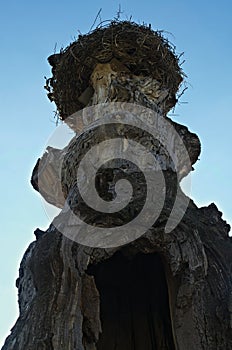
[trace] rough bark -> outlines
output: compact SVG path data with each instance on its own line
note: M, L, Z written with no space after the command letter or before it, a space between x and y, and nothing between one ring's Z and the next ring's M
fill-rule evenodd
M92 248L78 244L61 234L52 223L46 233L36 229L36 241L29 246L21 262L17 284L19 295L20 316L1 350L68 350L72 349L81 350L137 349L142 350L166 349L191 350L228 350L232 348L232 283L231 276L232 260L231 239L228 235L230 228L214 204L199 209L191 200L181 222L169 234L165 233L165 226L172 208L176 192L179 187L168 155L164 153L164 169L167 190L164 207L156 223L142 236L126 245L114 248ZM102 137L109 137L120 132L116 128L107 131L101 130L96 137L94 128L72 140L70 145L64 150L49 149L37 164L33 172L32 183L35 189L39 190L38 177L43 184L41 194L48 202L62 208L66 199L73 211L80 211L82 204L75 186L76 168L83 152L81 145L91 148L91 143ZM165 101L172 98L169 90L160 86L158 82L151 78L131 75L124 66L115 61L95 66L91 76L90 91L84 91L79 100L86 105L107 101L134 102L152 109L162 115L167 108ZM183 126L172 122L185 143L192 165L196 162L200 152L200 145L198 137ZM109 193L108 182L117 181L118 171L123 169L124 163L120 163L117 168L112 168L110 174L104 169L98 173L98 191L103 196L109 195L110 200L115 193ZM94 214L85 208L86 217L91 216L91 221L106 226L110 223L119 224L128 217L129 212L124 212L121 217L114 217L108 220L105 215ZM138 185L134 203L134 211L139 206L143 193ZM69 224L69 212L62 210L58 220L65 225ZM62 187L57 187L52 185L60 169L62 173ZM131 171L135 185L142 181L133 166ZM177 171L184 177L191 169L185 169L185 160ZM180 191L179 211L186 201L186 196ZM138 134L134 137L141 141L143 135ZM151 145L154 153L158 150Z
M20 276L17 283L19 290L20 316L2 350L21 349L106 349L107 347L97 347L104 319L100 320L101 316L100 310L101 290L94 267L101 265L104 261L106 266L111 257L120 254L126 260L133 262L136 256L153 254L162 258L168 289L173 338L175 343L175 349L231 349L232 344L231 329L231 240L228 236L229 227L221 218L221 214L213 203L208 207L199 209L191 202L183 220L171 234L164 234L164 222L169 213L165 213L151 230L138 240L125 247L108 250L88 248L71 241L55 230L52 226L37 241L32 243L25 254L20 267ZM108 263L111 270L111 282L117 292L117 276L121 274L121 267L117 260ZM124 349L117 346L118 337L110 337L107 349ZM138 273L138 279L134 282L133 287L140 290L143 286L143 282ZM127 342L132 337L133 329L127 324ZM168 349L173 347L157 346L149 347L145 349ZM145 328L143 341L145 345L148 337ZM160 340L164 334L160 331L155 340ZM139 313L132 316L139 321L142 317ZM156 281L156 274L151 265L150 269ZM120 327L115 318L114 330ZM140 303L145 305L146 299L141 297ZM134 345L130 344L125 349L132 349ZM143 345L138 343L139 349L144 349ZM123 290L121 295L127 299L127 294L123 295ZM161 300L153 300L158 304Z

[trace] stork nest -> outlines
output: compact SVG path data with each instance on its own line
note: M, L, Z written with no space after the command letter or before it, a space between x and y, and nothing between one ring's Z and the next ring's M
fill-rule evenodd
M170 93L170 108L174 106L177 101L175 97L184 76L184 74L179 64L179 57L175 54L175 49L163 35L161 31L154 31L149 27L131 22L127 21L112 21L110 24L96 28L94 31L85 35L79 35L78 39L72 43L58 54L54 54L47 59L52 67L53 78L47 79L45 88L48 90L48 96L50 100L55 102L57 107L59 118L63 120L85 106L78 100L82 93L91 85L90 81L90 77L95 67L99 63L106 63L115 58L123 64L133 75L142 76L149 76L157 80L163 88L168 88Z

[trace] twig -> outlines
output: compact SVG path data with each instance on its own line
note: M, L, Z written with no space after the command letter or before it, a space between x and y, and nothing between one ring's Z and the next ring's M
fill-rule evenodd
M80 61L75 55L73 52L72 47L70 47L70 52L74 59L80 63Z
M189 87L185 87L182 91L177 97L178 101L180 98L188 88Z
M123 11L121 9L121 4L119 4L119 7L115 18L118 22L120 19L122 13L123 15Z
M101 23L101 19L100 14L102 10L102 8L99 9L101 10L99 10L95 19L92 26L91 27L89 31L89 34L91 32L95 25L98 18L99 17Z

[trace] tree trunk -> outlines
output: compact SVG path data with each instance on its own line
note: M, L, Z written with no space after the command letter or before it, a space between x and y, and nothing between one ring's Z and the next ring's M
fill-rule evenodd
M64 209L67 202L74 213L81 213L90 223L100 227L120 226L127 221L132 209L139 212L144 193L144 180L137 168L126 160L120 160L116 166L102 168L97 172L96 188L101 197L110 202L116 195L109 185L118 181L125 172L125 166L130 167L129 176L133 176L133 206L117 215L95 212L83 203L80 193L76 189L76 174L79 163L88 150L99 142L122 135L122 124L116 124L112 127L97 127L92 123L85 132L73 138L69 145L62 150L50 148L37 163L32 176L32 185L50 203L63 209L46 232L35 230L37 240L32 242L21 261L18 282L20 316L1 350L95 350L133 350L162 350L166 349L179 350L228 350L232 348L232 298L231 264L232 258L231 239L228 235L230 228L214 204L198 209L191 199L181 220L168 234L165 229L178 192L177 210L182 211L188 199L180 189L179 181L190 172L184 156L180 157L176 145L177 139L173 140L174 150L181 161L175 170L165 147L161 145L155 146L150 138L139 130L124 126L123 135L139 142L144 142L153 154L162 154L161 170L165 177L166 195L163 207L155 223L142 235L121 245L100 247L89 244L83 245L62 234L64 226L72 226L70 211ZM198 137L183 126L173 122L166 117L166 112L176 103L175 94L182 78L176 66L177 58L160 35L147 28L126 22L112 22L110 26L81 37L65 51L48 59L53 67L53 77L48 83L50 98L56 102L61 116L75 130L74 119L66 117L86 106L92 106L107 102L133 103L151 110L160 118L164 118L180 135L189 155L190 167L197 161L200 151L200 143ZM160 56L159 69L152 69L149 56L150 48L156 65ZM114 47L109 50L114 56L106 54L108 35ZM148 63L140 59L145 51ZM152 39L159 40L155 51ZM79 68L75 77L73 71L76 64ZM88 51L92 42L92 55ZM54 180L61 178L61 185ZM92 57L99 58L91 61ZM83 62L83 55L87 52Z

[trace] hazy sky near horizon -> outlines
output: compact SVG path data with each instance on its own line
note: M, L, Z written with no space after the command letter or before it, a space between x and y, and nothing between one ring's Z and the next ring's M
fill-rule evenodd
M170 114L172 119L188 126L190 130L197 133L202 142L202 153L193 173L191 196L198 206L204 206L214 202L223 213L223 217L232 225L231 175L232 171L231 156L231 129L232 125L231 106L232 91L231 87L232 67L231 61L232 53L231 39L232 35L232 4L229 0L213 1L181 1L174 0L158 1L97 1L81 2L72 0L62 1L42 1L34 2L25 0L17 1L0 1L0 36L1 42L0 69L1 84L0 95L1 131L0 144L1 178L1 225L0 248L0 347L18 315L16 281L20 261L27 246L34 238L33 232L36 228L47 229L49 222L38 195L30 186L30 176L38 157L42 155L45 143L56 127L54 117L55 106L50 103L43 88L45 82L44 77L52 75L46 58L54 52L54 48L66 47L80 32L84 34L89 31L100 8L102 20L112 19L116 14L120 2L123 13L121 19L128 19L132 16L133 21L151 23L153 28L167 31L166 35L175 46L178 53L185 52L183 69L187 75L188 90L181 99L182 103L177 106L174 117Z

